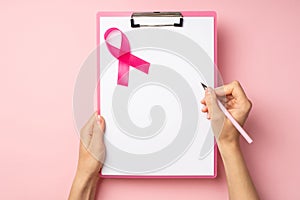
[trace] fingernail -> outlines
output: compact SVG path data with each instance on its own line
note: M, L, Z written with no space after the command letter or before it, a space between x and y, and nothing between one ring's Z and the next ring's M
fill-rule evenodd
M207 119L210 119L210 116L208 112L207 117Z
M96 120L97 124L99 124L100 126L101 122L101 116L99 115L98 114Z

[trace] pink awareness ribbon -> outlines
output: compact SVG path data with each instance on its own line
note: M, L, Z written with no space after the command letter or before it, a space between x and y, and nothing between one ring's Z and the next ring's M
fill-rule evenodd
M119 85L128 86L129 76L129 67L131 66L147 74L148 74L150 63L147 62L131 54L129 41L125 34L120 30L117 28L110 28L105 32L104 37L107 47L110 52L114 57L118 59L119 63L118 64L118 79L117 84ZM121 44L119 48L116 47L109 43L109 41L108 41L111 36L112 31L113 32L119 32L121 35Z

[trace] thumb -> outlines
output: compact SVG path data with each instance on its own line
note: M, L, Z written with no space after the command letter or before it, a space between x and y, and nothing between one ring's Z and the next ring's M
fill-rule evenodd
M93 129L94 133L96 131L100 132L101 136L102 134L102 139L105 131L105 121L103 117L99 115L97 115L96 118L96 125L98 126L94 126L94 131Z
M221 111L218 105L217 98L216 94L212 88L208 87L205 92L205 98L206 104L208 108L208 112L212 120L213 119L214 119L221 114Z
M225 117L225 116L221 110L218 105L218 100L216 94L212 88L207 88L205 95L205 99L207 107L208 107L208 112L210 116L211 120L212 129L215 137L218 138L219 138L223 128Z
M95 112L86 123L82 129L80 131L80 138L81 142L84 146L87 149L90 143L92 137L93 129L94 122L96 121L96 116L97 116L96 112Z
M96 116L97 119L95 120L93 128L93 133L90 144L88 149L92 154L98 161L102 162L103 154L105 150L104 144L104 140L105 122L103 118L104 117Z

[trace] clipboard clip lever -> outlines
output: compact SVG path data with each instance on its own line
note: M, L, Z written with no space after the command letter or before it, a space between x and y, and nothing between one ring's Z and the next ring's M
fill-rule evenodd
M183 27L183 15L180 13L182 12L136 12L131 14L131 26L132 28L149 27L157 27L170 26L179 27ZM142 23L136 23L139 19L152 18L159 18L157 17L164 18L177 18L179 19L179 23L161 23L163 24L152 23L146 24L147 23L140 24Z

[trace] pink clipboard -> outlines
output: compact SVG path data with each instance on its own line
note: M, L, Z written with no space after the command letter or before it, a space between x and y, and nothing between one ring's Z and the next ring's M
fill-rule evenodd
M101 114L100 99L101 101L100 94L100 79L99 81L100 75L100 17L130 17L133 12L98 12L96 16L96 33L97 39L96 37L97 53L97 110L99 115ZM214 171L213 175L184 175L180 176L176 175L169 176L165 175L158 175L160 176L152 175L103 175L101 171L99 172L100 177L105 178L178 178L182 179L199 178L215 178L217 175L217 145L214 145ZM215 11L183 11L181 13L183 17L213 17L214 21L214 63L215 69L217 65L217 24L216 19L217 21L217 16ZM214 72L214 83L216 87L218 84L217 68Z

